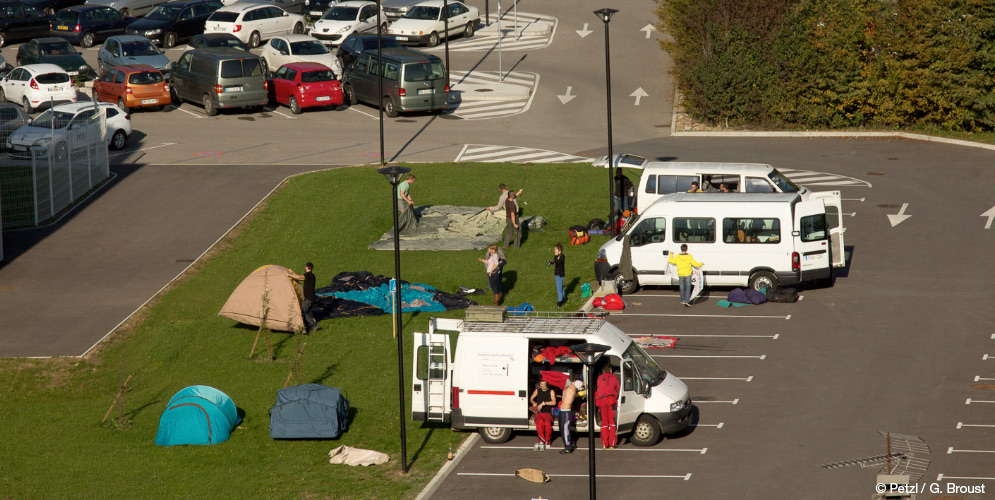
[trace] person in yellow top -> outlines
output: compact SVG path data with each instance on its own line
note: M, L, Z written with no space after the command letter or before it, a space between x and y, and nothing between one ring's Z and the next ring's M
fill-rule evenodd
M700 189L700 185L697 181L693 181L691 185L691 188L686 192L691 193L699 193L704 192Z
M672 254L669 259L668 263L676 265L679 279L679 285L681 304L690 308L690 297L692 289L692 267L702 267L703 263L697 262L692 255L687 252L688 248L687 244L681 244L681 254Z

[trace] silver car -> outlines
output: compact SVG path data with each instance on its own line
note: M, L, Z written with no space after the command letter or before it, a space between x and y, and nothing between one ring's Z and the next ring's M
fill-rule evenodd
M119 11L124 17L131 16L138 17L150 11L156 6L168 0L86 0L85 5L101 5L110 7Z
M167 56L148 38L136 35L122 35L108 38L101 47L98 53L98 71L101 75L108 69L115 66L124 65L143 64L151 66L162 72L164 76L168 76L170 62Z

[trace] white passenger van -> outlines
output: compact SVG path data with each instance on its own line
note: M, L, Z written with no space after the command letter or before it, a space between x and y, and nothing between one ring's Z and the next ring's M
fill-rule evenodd
M545 370L569 371L575 381L584 376L584 366L579 359L571 354L556 358L555 363L537 362L534 353L549 348L594 343L610 346L593 371L595 381L605 363L610 363L621 382L617 415L618 435L631 433L630 442L641 447L656 444L661 435L680 432L689 426L691 418L691 401L687 386L675 376L661 369L653 359L624 333L605 319L597 317L573 317L549 312L547 317L531 316L511 317L499 322L471 321L437 318L430 319L428 333L414 333L412 420L449 422L454 429L477 429L484 440L490 443L506 442L515 430L536 430L530 411L529 399ZM588 432L586 421L578 420L578 432ZM456 333L455 351L452 346L450 333ZM596 422L594 429L600 432L600 423ZM589 388L595 387L585 379L585 385Z
M814 280L831 278L832 268L845 266L843 229L840 211L840 192L813 193L822 196L805 202L798 193L757 194L729 193L677 193L665 195L627 222L622 234L605 243L598 252L595 264L595 274L600 279L614 279L618 289L625 293L632 293L641 285L678 285L676 267L668 265L669 255L680 252L681 244L688 244L690 253L702 264L707 285L730 286L747 286L757 289L796 284ZM624 237L628 237L633 279L624 279L619 270L624 244Z

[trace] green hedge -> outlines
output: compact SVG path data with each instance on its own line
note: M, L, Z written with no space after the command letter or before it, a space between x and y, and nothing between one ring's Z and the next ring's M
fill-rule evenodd
M988 0L755 0L658 0L659 28L671 36L661 44L675 59L674 74L682 94L685 110L698 120L720 125L776 128L925 127L948 131L987 132L995 128L995 3Z

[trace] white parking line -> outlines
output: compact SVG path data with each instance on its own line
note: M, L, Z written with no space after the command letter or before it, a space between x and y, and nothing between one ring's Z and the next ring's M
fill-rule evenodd
M972 398L967 398L965 404L969 405L973 403L984 403L995 404L995 401L972 400Z
M954 449L953 447L949 447L946 454L959 453L995 453L995 450L962 450Z
M198 119L205 118L207 118L206 117L196 113L191 112L174 105L170 106L174 108L173 109L181 111L191 115Z
M145 151L159 148L178 144L176 143L161 143L160 145L143 148L131 151L125 151L113 153L109 154L109 156L124 155L133 153L139 151Z
M984 353L982 360L988 360L990 356L986 353L985 355ZM992 356L992 358L995 358L995 356Z
M681 449L659 448L618 448L608 451L598 448L594 449L598 452L606 451L606 453L625 452L692 452L702 454L706 454L708 447L697 449ZM494 449L517 450L535 450L532 446L486 446L480 446L481 449ZM589 448L578 446L576 450L586 450ZM548 450L557 450L562 448L547 447Z
M689 480L691 476L691 472L684 475L612 475L596 474L597 479L616 478L632 478L639 479L643 478L654 479L661 479L668 478ZM462 472L456 474L459 476L485 476L508 477L515 477L516 475L512 473L476 473ZM556 477L588 477L588 474L546 474L549 478Z
M753 378L752 374L751 376L745 377L691 377L681 376L680 379L683 380L708 380L731 381L740 381L751 382Z
M842 201L855 201L864 202L865 200L865 198L849 198L851 199L846 198L842 198Z
M737 398L731 401L707 400L692 400L694 404L711 403L709 404L728 404L737 405L740 400Z
M291 116L278 112L280 111L273 110L272 112L279 115L289 119L296 119L296 117Z
M941 481L944 479L948 479L948 480L952 479L971 480L984 480L995 481L995 477L967 477L947 476L943 474L938 474L937 481Z
M780 319L789 320L792 315L780 316L754 315L724 315L702 314L676 314L654 313L627 313L616 311L612 311L611 315L624 316L637 316L660 317L683 317L706 318L738 318L761 319Z
M677 336L677 338L692 337L706 337L729 338L769 338L776 341L779 337L779 334L769 335L745 335L723 334L681 334ZM650 334L627 334L631 337L640 337L655 336Z
M717 424L692 424L688 427L715 427L716 429L720 429L724 426L724 422L721 422Z
M995 380L995 378L984 378L979 376L975 376L974 380L975 382L982 381L991 381Z
M991 428L995 427L995 425L987 424L965 424L962 422L958 422L956 426L956 429L961 429L964 427L982 427Z
M359 110L354 108L354 106L350 105L347 109L353 111L363 114L372 118L375 119L379 120L379 117Z
M651 355L651 357L658 358L718 358L741 359L756 359L765 360L766 355L755 356L753 355L678 355Z

